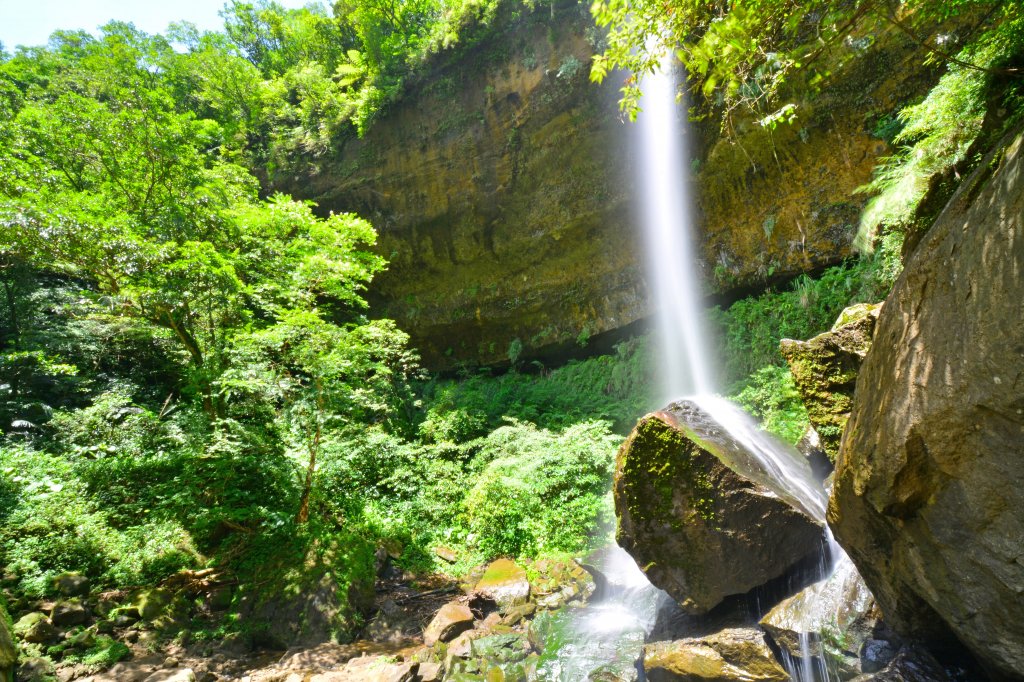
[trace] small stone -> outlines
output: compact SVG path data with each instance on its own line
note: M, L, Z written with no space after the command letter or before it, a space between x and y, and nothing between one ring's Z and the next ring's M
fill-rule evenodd
M164 668L177 668L180 663L176 657L170 656L164 660L163 665Z
M454 564L458 560L458 556L454 549L443 546L434 547L434 554L449 564Z

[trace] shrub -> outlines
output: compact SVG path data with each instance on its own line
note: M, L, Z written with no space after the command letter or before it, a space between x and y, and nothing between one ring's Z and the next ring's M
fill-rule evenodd
M767 366L755 372L745 380L743 387L731 398L753 416L760 420L762 428L795 445L802 437L809 425L807 413L788 368L776 366Z
M483 466L466 498L468 528L476 537L476 544L487 559L502 555L533 556L539 552L582 551L594 542L597 530L608 527L612 517L608 496L616 446L621 440L609 433L607 422L583 422L556 434L525 423L515 422L497 430L488 437L476 463Z

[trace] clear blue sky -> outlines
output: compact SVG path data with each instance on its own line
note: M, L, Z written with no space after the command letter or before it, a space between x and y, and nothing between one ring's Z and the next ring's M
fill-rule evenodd
M176 21L191 21L202 29L219 29L223 24L217 12L226 4L226 0L0 0L0 41L9 53L17 45L44 45L52 31L59 29L85 29L95 33L97 28L112 19L132 22L140 29L149 33L163 32L169 23ZM310 0L277 0L284 7L303 7Z

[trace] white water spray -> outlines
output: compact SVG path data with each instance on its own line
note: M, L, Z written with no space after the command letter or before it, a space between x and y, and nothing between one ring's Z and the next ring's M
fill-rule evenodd
M680 135L679 116L687 111L676 102L677 84L670 68L663 68L657 73L646 76L642 83L641 113L639 119L641 141L638 185L642 188L643 218L648 256L651 295L657 311L663 399L673 399L683 395L712 393L714 387L703 323L703 316L696 260L689 226L693 224L692 207L688 178L683 162L690 157L686 138Z
M642 82L641 112L638 118L641 142L638 184L642 189L643 220L648 258L649 285L655 307L662 397L666 402L685 396L695 403L756 458L776 487L780 487L811 516L823 524L825 518L826 496L806 465L791 448L786 448L759 429L755 421L736 406L718 396L714 369L717 365L704 326L705 315L696 255L693 246L694 219L689 177L683 164L689 155L686 135L681 134L681 118L685 122L686 108L679 101L679 88L667 58L659 72L645 76Z

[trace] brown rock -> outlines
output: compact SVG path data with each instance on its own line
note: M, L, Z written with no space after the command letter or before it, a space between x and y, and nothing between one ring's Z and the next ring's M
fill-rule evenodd
M807 411L809 419L820 440L822 446L832 461L836 459L843 430L849 417L858 370L870 346L873 332L881 305L859 304L843 311L831 330L806 341L783 339L780 344L780 350L790 367L794 381Z
M1024 668L1024 564L1020 560L1024 539L1024 320L1024 137L1015 137L1003 151L988 157L962 186L909 259L880 316L872 348L861 368L852 414L843 439L829 513L830 524L878 600L888 622L900 632L942 645L954 636L968 646L996 678L1020 679Z
M424 643L428 646L433 646L437 641L446 642L450 641L461 633L473 627L474 616L469 608L462 604L452 602L442 607L424 631Z
M373 281L379 308L411 334L429 367L452 367L467 361L488 364L509 361L509 349L517 339L524 345L520 360L646 319L651 314L633 222L635 189L625 131L619 120L617 78L598 87L586 81L586 67L565 72L559 66L569 58L586 66L595 51L586 36L593 24L585 5L560 7L556 22L529 20L510 24L488 42L488 60L469 50L462 59L446 58L376 120L363 139L337 140L338 153L307 160L308 172L281 169L274 177L274 189L316 201L322 211L353 211L370 219L380 231L379 251L389 257L389 268ZM869 180L879 156L890 153L886 144L871 135L864 121L912 100L931 86L930 69L922 66L922 49L892 28L877 33L871 47L853 59L845 46L822 58L833 77L815 87L814 101L800 100L801 123L770 130L751 121L736 121L737 140L721 139L719 119L693 127L694 168L703 239L701 254L709 284L719 290L762 285L767 275L794 274L835 262L847 254L864 197L851 191Z
M495 561L488 565L483 575L475 586L474 591L494 601L498 606L502 613L506 613L510 608L526 603L529 599L531 588L525 570L512 560L503 558Z
M778 663L758 630L751 628L733 628L723 630L707 637L649 644L644 647L644 668L650 682L789 682L790 676Z
M741 444L733 439L697 404L683 400L641 419L618 453L615 481L615 504L619 520L618 543L631 554L653 584L668 592L690 614L704 614L730 595L741 594L782 575L801 560L819 550L823 528L782 491L771 488L769 478ZM811 471L798 452L790 452L793 467L804 467L808 478Z

